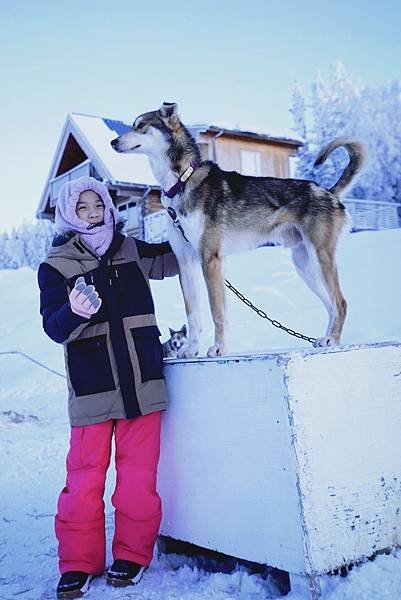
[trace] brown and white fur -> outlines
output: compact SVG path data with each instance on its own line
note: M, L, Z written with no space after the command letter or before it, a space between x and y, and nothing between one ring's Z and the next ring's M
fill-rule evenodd
M206 283L215 330L214 344L208 350L209 357L226 353L225 287L221 261L225 255L258 247L273 242L291 248L292 256L297 272L314 293L321 299L328 312L329 320L325 335L316 341L316 346L331 346L339 343L346 315L346 302L339 285L335 256L337 242L348 221L344 205L340 202L340 195L360 170L363 162L363 148L358 142L345 138L335 139L319 153L315 165L323 163L331 152L342 145L348 151L350 161L337 183L328 191L313 181L267 177L254 177L224 171L211 161L201 161L198 147L190 133L180 121L175 103L164 103L159 110L144 113L136 118L131 130L112 141L112 147L118 152L147 154L154 174L164 191L170 189L193 160L199 166L186 182L183 190L171 199L162 195L163 205L174 207L187 241L168 218L168 236L180 266L180 281L183 293L189 328L188 344L181 355L187 357L197 355L201 329L198 284L202 272Z

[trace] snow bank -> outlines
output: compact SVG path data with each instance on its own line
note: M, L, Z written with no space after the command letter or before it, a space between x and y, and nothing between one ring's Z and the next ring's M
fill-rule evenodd
M53 519L57 496L64 483L64 466L68 440L65 382L62 378L45 370L21 356L0 354L0 449L3 467L0 472L0 570L0 597L33 600L53 598L57 578L57 549L53 531ZM351 235L345 240L339 253L340 275L350 308L344 336L344 343L401 339L401 315L399 310L401 295L401 230ZM324 309L295 274L287 251L276 248L264 248L255 252L228 258L227 277L265 310L284 323L312 335L320 335L327 323ZM209 573L194 566L192 559L167 555L155 560L138 588L121 592L106 587L102 578L94 582L88 598L123 598L204 600L208 599L225 600L229 598L249 600L278 598L279 594L272 582L240 570L231 574ZM38 311L38 293L35 273L26 267L17 271L0 271L0 351L21 350L54 369L63 373L62 349L43 335ZM398 600L401 596L401 552L395 552L354 569L346 579L326 577L325 600ZM232 328L230 336L232 350L295 347L303 344L270 327L234 298L229 297L229 311ZM181 326L185 318L177 280L153 283L159 321L165 334L168 326ZM113 519L109 498L114 479L111 472L107 486L107 534L110 547ZM211 321L204 301L205 324L204 349L210 343ZM299 600L295 594L289 594L288 600Z

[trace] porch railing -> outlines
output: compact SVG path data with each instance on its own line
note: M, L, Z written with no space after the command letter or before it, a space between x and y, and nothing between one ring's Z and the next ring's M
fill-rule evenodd
M379 230L391 228L397 228L401 227L401 203L382 201L378 201L349 198L345 198L343 201L352 219L352 231L371 230Z
M342 200L352 218L352 227L351 231L355 232L365 230L378 230L401 227L401 203L381 201L377 201L349 198ZM167 240L167 215L165 210L161 210L154 213L149 214L144 217L144 224L145 240L149 242L162 242Z

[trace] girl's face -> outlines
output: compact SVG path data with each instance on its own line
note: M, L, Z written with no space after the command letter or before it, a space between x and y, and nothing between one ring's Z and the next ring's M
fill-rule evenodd
M79 218L84 221L91 224L98 224L103 222L104 218L104 204L98 194L91 190L85 190L79 195L79 199L76 206L76 213Z

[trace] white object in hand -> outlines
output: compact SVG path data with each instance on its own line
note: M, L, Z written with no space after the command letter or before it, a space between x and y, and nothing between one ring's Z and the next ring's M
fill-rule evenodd
M76 280L75 285L69 296L70 305L73 312L78 315L88 319L99 310L102 301L99 297L98 293L93 285L87 285L83 277L81 276Z

